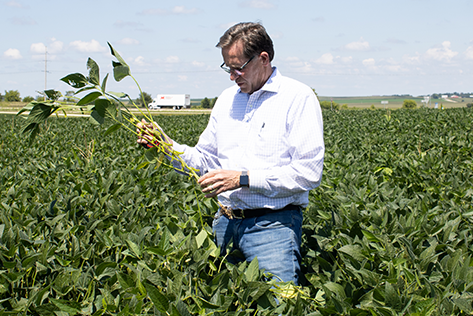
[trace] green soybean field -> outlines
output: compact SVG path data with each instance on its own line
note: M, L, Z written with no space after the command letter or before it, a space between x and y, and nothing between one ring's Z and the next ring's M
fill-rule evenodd
M124 128L105 136L103 132L108 126L91 125L88 118L50 118L32 144L22 132L23 120L20 116L0 115L0 314L9 315L460 315L473 315L473 162L472 109L452 109L328 111L323 112L326 150L323 179L320 187L310 192L310 204L304 211L302 255L303 275L300 286L278 282L259 268L257 259L236 265L229 264L214 244L211 223L218 206L216 201L204 197L195 181L168 168L158 160L149 163L142 148L137 145L135 136ZM210 117L203 115L156 116L155 120L177 142L195 146Z

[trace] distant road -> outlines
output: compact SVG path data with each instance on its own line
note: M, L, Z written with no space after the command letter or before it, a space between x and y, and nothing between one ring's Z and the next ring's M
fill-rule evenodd
M150 111L152 115L168 115L191 114L208 114L212 111L209 109L187 110L186 109L176 110L168 110L164 109L162 110L154 110ZM74 117L87 117L91 116L89 114L73 113L67 113L67 116ZM15 115L19 111L15 110L8 110L10 111L3 110L5 111L0 111L0 114L6 114ZM63 116L65 115L61 112L57 112L58 116L64 117ZM141 114L137 111L131 111L136 114L134 115L138 115ZM24 115L27 115L26 111Z

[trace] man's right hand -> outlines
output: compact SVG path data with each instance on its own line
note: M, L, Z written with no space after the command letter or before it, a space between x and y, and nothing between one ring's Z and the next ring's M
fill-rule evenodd
M137 124L137 132L138 136L137 143L141 145L146 148L158 147L162 141L172 145L172 140L165 134L157 123L153 122L146 122L143 118L142 121Z

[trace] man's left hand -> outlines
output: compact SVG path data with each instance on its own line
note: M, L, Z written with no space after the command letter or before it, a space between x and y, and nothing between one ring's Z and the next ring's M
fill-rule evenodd
M236 189L240 187L240 178L241 172L232 170L220 170L211 171L202 176L198 181L204 193L207 193L206 196L208 198L216 196L221 193L227 191Z

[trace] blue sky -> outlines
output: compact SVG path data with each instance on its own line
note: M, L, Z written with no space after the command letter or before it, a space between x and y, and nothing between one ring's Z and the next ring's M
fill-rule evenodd
M222 90L233 84L226 73L218 67L222 62L220 49L215 47L219 38L228 27L238 22L247 21L262 22L273 40L276 54L273 63L283 74L303 82L314 89L320 96L355 96L404 94L421 95L446 92L473 92L473 0L453 0L449 1L427 0L370 1L363 0L303 1L262 0L210 1L86 0L79 1L57 0L0 0L2 39L0 43L0 94L7 90L19 90L22 96L37 96L36 90L55 89L64 92L71 89L59 79L73 72L87 73L86 62L89 56L99 64L102 76L111 71L111 56L106 42L111 43L127 62L143 90L154 96L159 93L188 93L193 98L218 96ZM138 89L128 77L118 84L109 79L109 89L138 97ZM45 77L45 50L47 50L47 72Z

